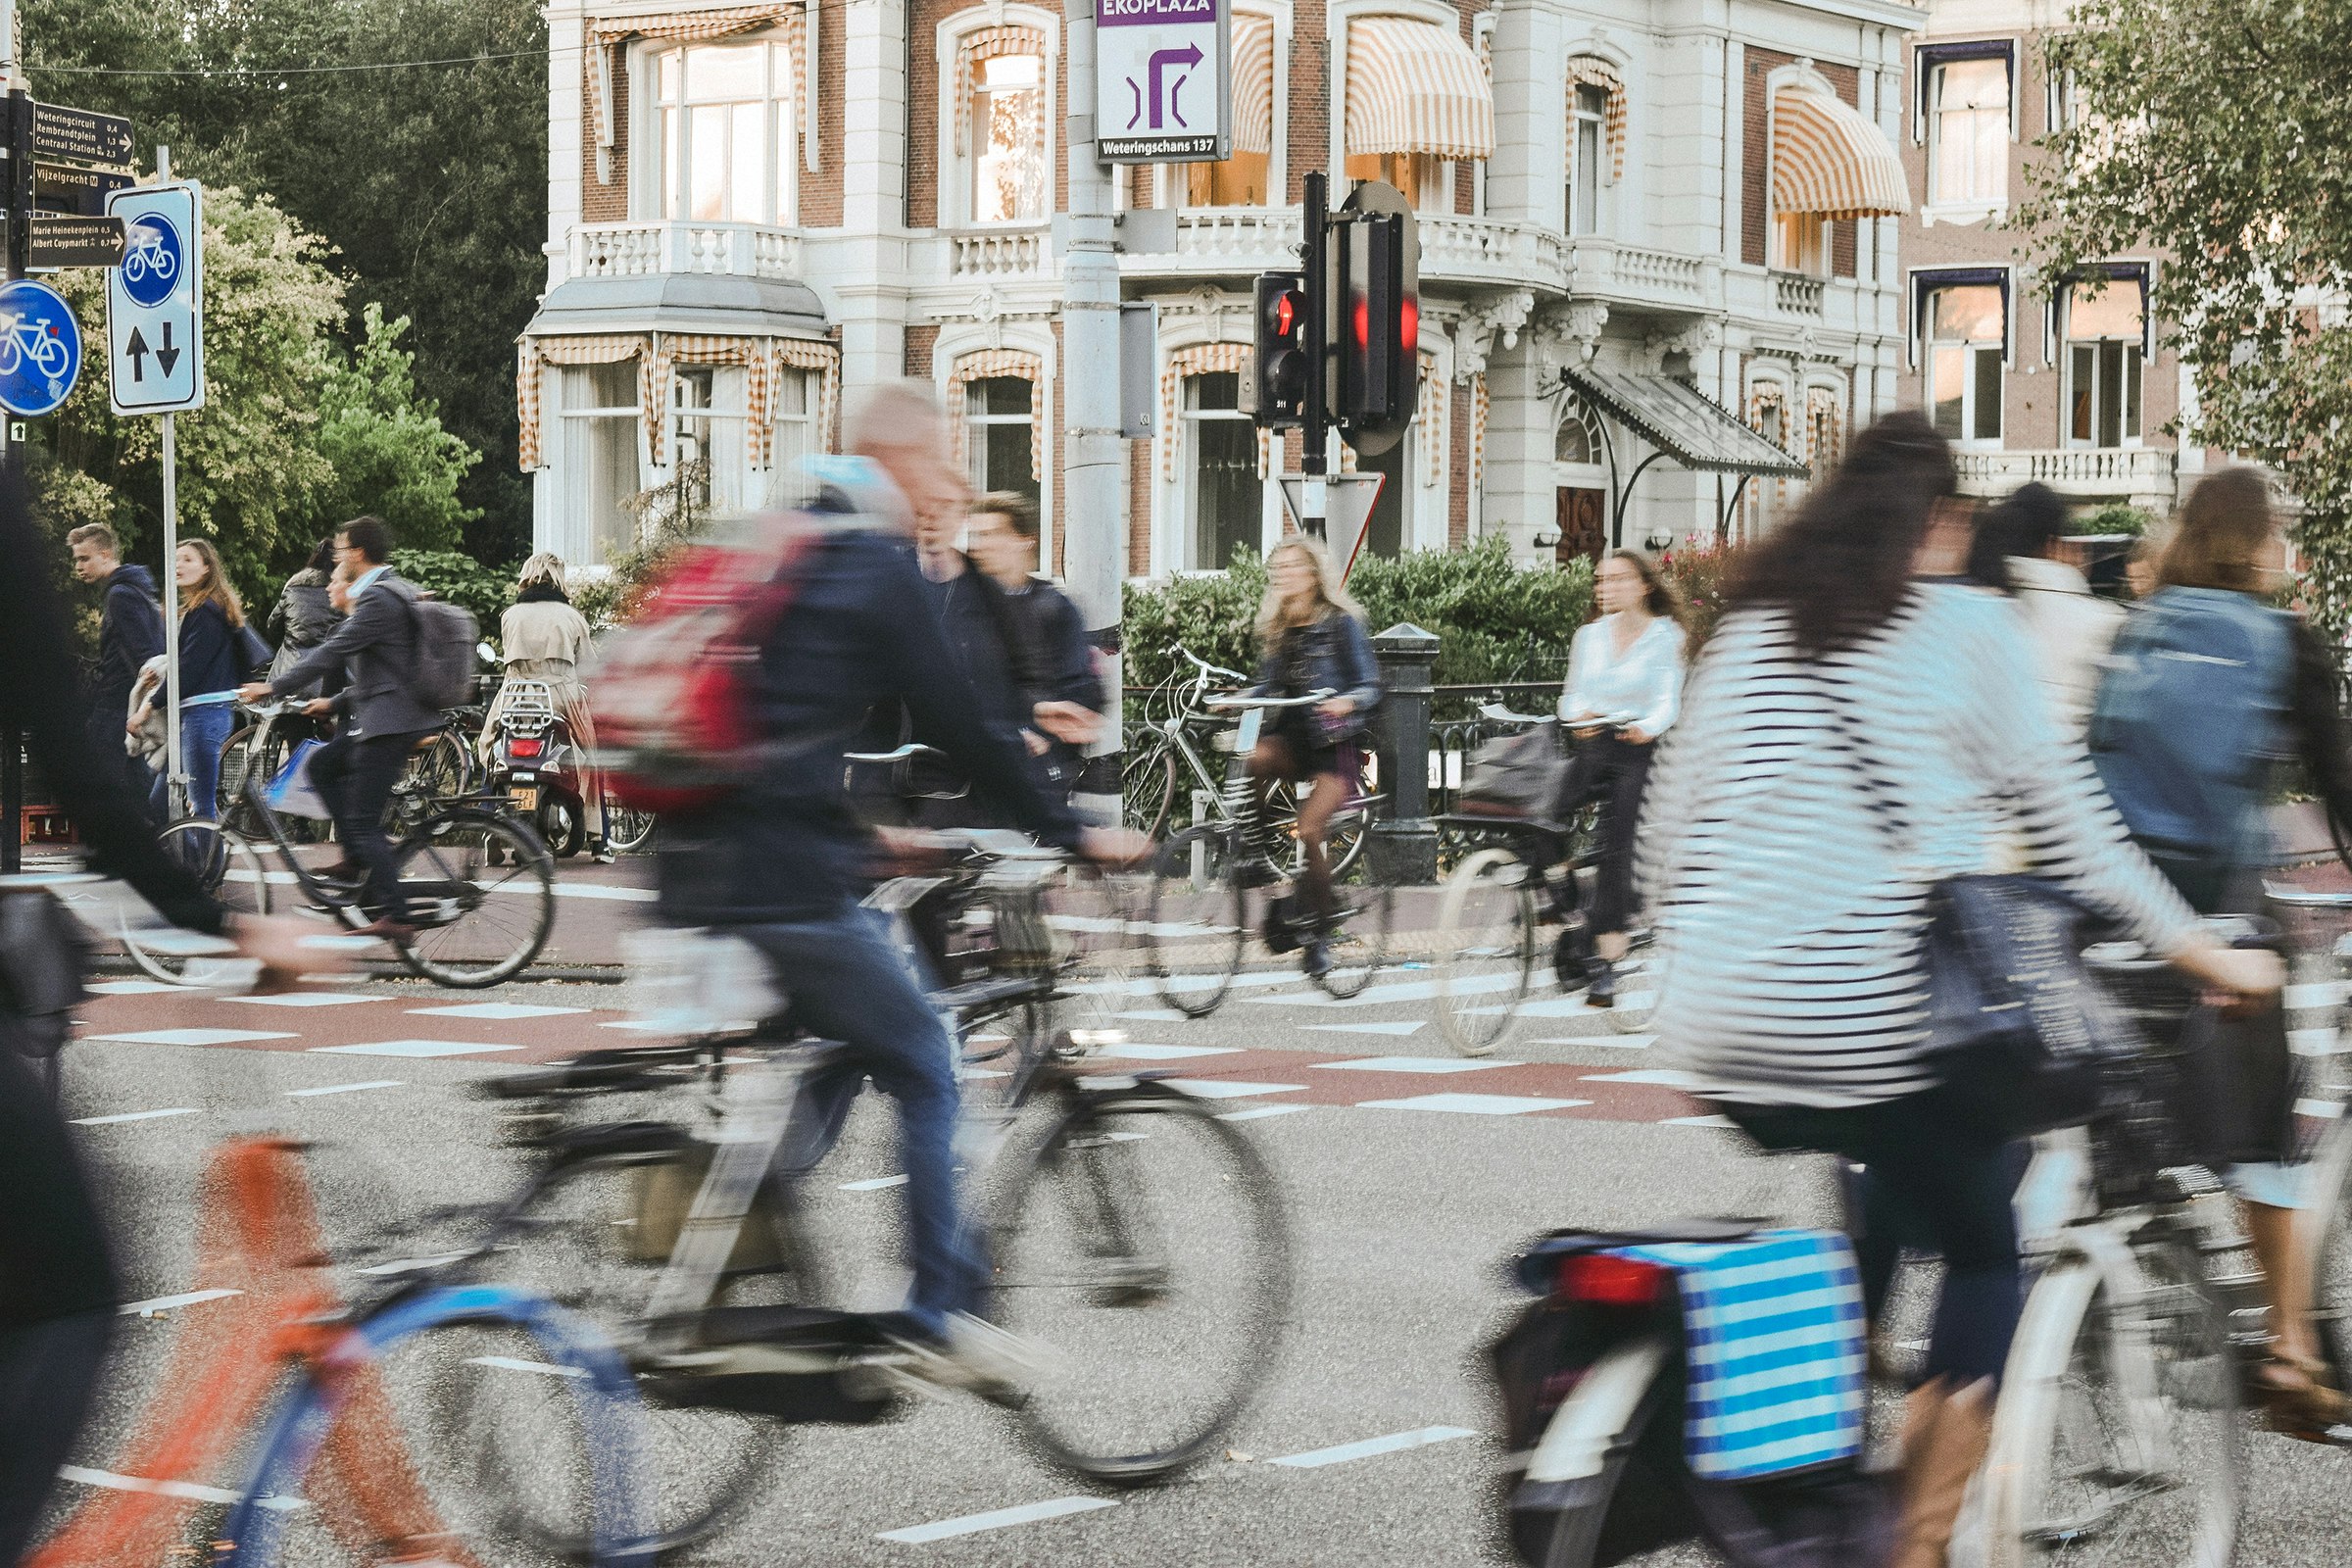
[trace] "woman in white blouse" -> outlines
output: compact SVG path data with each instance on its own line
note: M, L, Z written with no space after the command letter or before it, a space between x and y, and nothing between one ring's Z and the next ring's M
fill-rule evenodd
M1680 597L1651 562L1638 553L1618 549L1599 562L1594 579L1600 616L1576 632L1558 715L1579 741L1554 813L1563 819L1590 800L1602 802L1596 894L1591 916L1595 951L1587 998L1593 1006L1612 1006L1616 986L1615 965L1625 957L1633 909L1634 840L1654 745L1677 719L1684 676L1687 634Z

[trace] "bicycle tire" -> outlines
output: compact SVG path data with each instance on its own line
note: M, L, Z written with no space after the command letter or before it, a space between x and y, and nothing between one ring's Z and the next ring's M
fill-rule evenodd
M2030 1296L2005 1374L1984 1479L1987 1568L2106 1564L2135 1568L2228 1568L2234 1550L2241 1496L2242 1445L2235 1370L2225 1313L2210 1292L2194 1250L2166 1235L2133 1242L2121 1274L2078 1252L2045 1271ZM2172 1455L2168 1473L2151 1473L2134 1459L2147 1451ZM2161 1436L2138 1422L2164 1421Z
M1447 881L1439 911L1437 1019L1446 1042L1461 1056L1488 1055L1508 1032L1532 988L1536 962L1538 911L1525 861L1508 849L1490 848L1471 855Z
M1078 1478L1114 1487L1140 1487L1166 1479L1208 1454L1265 1383L1291 1298L1290 1232L1271 1172L1247 1137L1197 1100L1146 1082L1131 1089L1082 1097L1044 1136L1001 1203L993 1235L998 1317L1007 1331L1046 1349L1046 1360L1008 1406L1024 1443L1047 1461Z
M608 791L604 803L605 841L608 849L616 854L637 852L649 844L655 833L657 820L654 812L622 805Z
M415 936L397 945L404 963L418 976L455 989L481 989L511 979L538 955L552 932L555 915L553 858L534 833L503 812L459 807L435 813L395 846L400 881L413 911L421 905L435 912Z
M1248 940L1247 896L1237 863L1246 854L1239 831L1219 824L1191 827L1168 841L1155 859L1147 898L1143 934L1147 964L1161 1002L1190 1018L1206 1017L1224 1001L1239 970Z
M2326 1130L2310 1160L2307 1192L2311 1200L2298 1224L2307 1230L2297 1241L2308 1248L2313 1285L2312 1316L2325 1358L2341 1378L2352 1363L2352 1124L2340 1116L2326 1123Z
M1172 814L1177 788L1177 763L1172 748L1165 742L1133 755L1122 769L1123 817L1127 825L1156 841L1162 837Z
M1362 859L1369 842L1372 817L1370 806L1348 806L1334 813L1326 831L1326 851L1334 879L1342 879L1350 874Z
M1384 879L1343 884L1333 890L1338 905L1325 939L1326 967L1323 973L1311 977L1318 988L1337 1001L1358 997L1381 970L1393 961L1396 888Z
M201 886L232 914L265 915L270 911L270 892L265 861L247 839L232 828L199 817L183 817L166 826L157 837L165 853L193 873ZM223 962L237 961L218 955L191 955L169 952L153 930L141 931L125 913L118 935L134 965L153 979L174 985L207 986L218 982Z

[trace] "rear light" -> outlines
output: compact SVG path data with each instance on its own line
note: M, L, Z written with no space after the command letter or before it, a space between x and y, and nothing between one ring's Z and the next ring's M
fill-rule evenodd
M1595 1304L1632 1307L1655 1304L1671 1287L1674 1271L1666 1265L1604 1252L1576 1253L1562 1260L1556 1278L1554 1296L1571 1300Z
M535 759L542 755L544 743L541 738L514 737L510 740L508 749L511 757L519 760Z

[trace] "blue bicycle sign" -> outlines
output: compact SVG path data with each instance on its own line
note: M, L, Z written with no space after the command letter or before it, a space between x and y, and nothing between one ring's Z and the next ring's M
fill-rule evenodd
M122 286L133 302L148 309L161 305L174 292L184 271L184 249L180 235L169 220L155 212L136 217L127 226L125 255L120 266Z
M0 406L20 416L36 416L53 413L71 394L78 374L82 354L79 328L66 301L52 288L35 280L20 279L0 284Z

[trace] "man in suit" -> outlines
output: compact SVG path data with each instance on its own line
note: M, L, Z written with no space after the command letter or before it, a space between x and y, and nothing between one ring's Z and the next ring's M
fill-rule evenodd
M364 879L363 905L376 919L361 933L402 942L416 935L399 889L396 861L381 823L387 804L417 739L441 726L443 715L416 696L416 590L389 568L389 533L381 519L364 515L345 524L334 538L337 563L354 573L348 617L322 643L269 681L249 684L238 693L247 702L304 691L337 668L347 671L347 683L337 703L343 717L335 736L312 762L311 777L330 808L347 858L334 874Z

